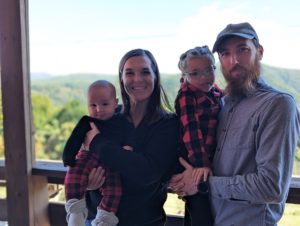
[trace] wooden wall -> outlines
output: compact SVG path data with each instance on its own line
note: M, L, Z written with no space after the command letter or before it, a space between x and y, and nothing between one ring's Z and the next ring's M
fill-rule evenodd
M33 148L33 144L32 140L33 136L31 112L30 89L28 38L28 4L27 0L1 0L0 5L0 54L1 76L1 83L3 114L4 139L5 155L6 178L7 194L7 218L10 226L48 225L48 215L47 178L39 176L32 176L32 166L34 162Z

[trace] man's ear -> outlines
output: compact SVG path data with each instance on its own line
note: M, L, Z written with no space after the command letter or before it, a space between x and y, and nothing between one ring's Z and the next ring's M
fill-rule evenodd
M263 46L259 45L259 47L257 49L258 52L257 53L260 61L261 59L262 61L264 51Z

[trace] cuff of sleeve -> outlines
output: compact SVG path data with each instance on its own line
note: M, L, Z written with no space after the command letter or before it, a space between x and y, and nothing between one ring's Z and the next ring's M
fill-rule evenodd
M223 199L232 199L232 192L231 188L232 182L231 177L222 177L213 176L209 177L209 189L212 196L215 197Z

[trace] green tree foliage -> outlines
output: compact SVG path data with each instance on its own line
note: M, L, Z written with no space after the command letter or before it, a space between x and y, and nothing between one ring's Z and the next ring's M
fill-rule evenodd
M118 94L119 92L118 79L116 75L112 75L79 74L70 76L56 77L44 80L32 81L32 90L41 96L33 98L33 102L34 108L33 112L35 117L34 121L37 129L35 137L36 143L36 149L37 157L49 159L60 159L64 145L70 133L81 116L86 113L86 91L89 84L94 81L100 79L105 79L111 81L116 87ZM263 65L263 70L264 79L271 85L278 89L292 94L295 98L298 105L300 105L300 82L299 78L300 70L294 70L280 69ZM176 74L162 74L162 84L169 98L170 104L173 105L179 87L180 73ZM218 65L216 73L216 82L221 88L225 88L225 82ZM298 143L298 148L296 154L296 165L300 164L300 143Z
M87 114L86 107L86 91L89 84L96 80L103 79L111 81L116 87L119 98L119 92L118 79L116 75L77 74L68 76L52 77L41 80L32 80L32 96L33 118L35 129L34 133L36 157L39 159L45 159L60 160L64 145L75 125L82 115ZM276 68L265 65L263 65L263 72L265 80L274 87L292 94L295 98L299 107L300 105L300 70L291 70ZM179 88L180 73L176 74L162 74L162 84L168 96L171 105L173 105ZM2 105L1 103L0 122L0 157L4 156L3 131L3 126ZM216 82L221 88L225 88L225 82L218 65L216 73ZM296 152L296 165L300 165L300 142L298 142L298 148Z
M84 104L76 100L73 100L68 103L57 110L53 117L46 126L44 132L44 153L51 159L57 160L61 158L62 151L64 147L65 143L74 127L77 122L82 116L82 115L86 114L86 108Z
M43 129L44 127L49 121L53 116L56 110L52 100L47 96L43 94L37 92L33 92L32 95L32 109L33 113L34 125L37 130Z
M49 97L43 94L36 92L32 92L32 105L33 117L35 132L35 145L36 157L39 158L46 158L48 157L44 151L45 141L45 134L46 134L45 130L47 126L47 125L51 120L53 117L55 110L55 106L54 108L53 102Z
M44 146L43 145L43 150L44 154L48 157L45 159L60 160L61 158L62 150L63 150L65 143L74 127L74 123L72 122L67 122L60 124L57 120L53 122L55 123L48 124L47 127L45 131L43 142Z
M296 151L296 156L295 154L296 160L300 161L300 141L299 139Z
M61 159L61 153L63 149L64 145L72 130L75 124L82 115L86 114L85 105L81 102L77 100L72 100L64 105L58 106L55 107L52 100L48 96L41 94L37 92L33 92L32 97L33 114L35 130L35 145L36 157L39 159L51 159L56 160Z
M79 120L82 115L87 114L86 107L84 107L83 103L77 100L73 100L69 102L64 106L56 113L55 118L61 124L66 122L70 122L75 123Z

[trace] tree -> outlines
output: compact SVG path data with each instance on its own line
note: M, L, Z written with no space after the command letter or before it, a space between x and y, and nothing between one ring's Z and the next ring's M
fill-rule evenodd
M62 124L65 122L71 122L75 123L87 112L85 107L82 102L81 102L77 100L72 100L66 104L56 113L55 117L58 121L61 125Z
M76 100L73 100L58 109L54 113L51 118L48 118L47 123L38 133L42 138L41 142L43 143L43 151L46 155L50 159L56 160L61 159L62 151L64 147L65 143L78 120L86 113L86 109L83 103Z
M44 128L47 123L49 123L49 119L51 119L56 110L52 100L47 96L36 92L33 92L32 95L32 107L34 123L35 128L39 130Z

